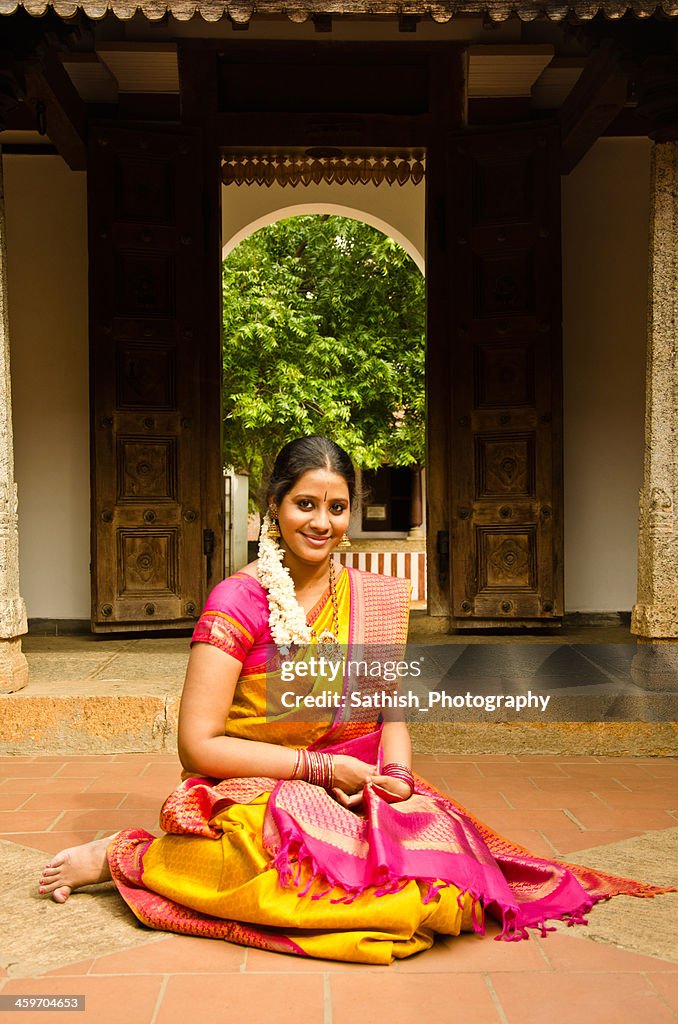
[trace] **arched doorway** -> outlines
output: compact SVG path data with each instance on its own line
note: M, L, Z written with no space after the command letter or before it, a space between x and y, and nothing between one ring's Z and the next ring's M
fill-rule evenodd
M360 213L345 206L306 205L270 211L226 244L223 272L224 339L224 462L250 474L252 502L260 509L265 503L265 486L276 452L290 437L313 433L328 434L348 450L362 476L359 491L364 497L353 510L350 533L355 546L341 558L363 569L411 579L415 604L425 606L426 565L422 477L425 460L425 292L420 255L410 241L403 248L379 217L345 217L345 213ZM257 530L252 523L249 558L255 555ZM242 533L233 522L231 534Z
M407 253L421 272L425 274L425 260L423 251L424 217L423 198L419 208L414 210L409 222L409 231L402 230L408 223L399 226L392 220L388 221L375 210L374 196L370 197L363 196L363 202L359 207L336 202L298 203L269 210L239 229L229 237L224 236L222 254L224 258L242 241L256 231L279 221L297 216L310 215L334 215L364 222L396 241ZM264 194L259 197L265 202L267 198ZM345 192L346 186L339 186Z

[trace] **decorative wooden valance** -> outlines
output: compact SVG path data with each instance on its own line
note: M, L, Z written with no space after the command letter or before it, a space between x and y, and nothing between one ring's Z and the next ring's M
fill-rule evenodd
M249 185L253 184L269 186L275 183L284 186L306 185L323 183L332 184L373 184L377 186L385 182L389 185L419 184L425 177L425 168L423 159L405 157L379 156L349 156L345 157L294 155L229 155L222 160L221 175L224 184Z
M630 12L645 19L658 13L671 17L678 16L678 0L665 0L659 4L654 0L229 0L109 0L0 0L0 14L12 14L21 6L33 16L41 16L51 7L63 18L73 17L80 9L92 19L101 19L111 11L119 20L130 20L140 11L149 21L159 21L169 13L179 21L188 21L198 12L206 22L216 22L227 16L235 23L245 24L257 15L287 15L293 22L303 22L316 15L402 16L429 16L435 21L444 23L456 16L483 16L499 23L514 15L527 22L544 15L554 21L561 21L570 16L587 21L601 13L615 20Z

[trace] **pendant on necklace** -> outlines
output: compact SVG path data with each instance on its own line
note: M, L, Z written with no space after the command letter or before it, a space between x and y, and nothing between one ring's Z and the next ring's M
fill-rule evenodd
M316 636L316 645L320 656L333 663L338 662L342 660L342 655L341 648L336 636L330 630L326 629Z

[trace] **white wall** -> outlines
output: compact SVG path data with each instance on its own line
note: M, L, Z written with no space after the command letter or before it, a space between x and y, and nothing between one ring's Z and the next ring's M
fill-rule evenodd
M269 187L231 185L222 187L222 238L225 255L250 233L276 220L302 214L330 213L360 219L388 234L401 244L417 264L420 270L424 271L425 189L424 182L417 186L410 182L402 186L383 183L377 187L372 184L342 185L314 184L292 188L275 183Z
M30 618L90 619L89 576L89 458L86 191L86 174L71 172L59 156L3 156L5 176L15 467L18 486L21 588Z
M644 394L648 269L650 141L645 139L601 139L563 183L564 326L565 586L566 611L600 611L630 610L635 600L638 508L638 493L642 480L644 439Z

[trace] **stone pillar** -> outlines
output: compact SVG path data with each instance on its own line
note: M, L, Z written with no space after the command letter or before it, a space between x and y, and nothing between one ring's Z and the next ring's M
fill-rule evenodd
M21 635L27 632L26 609L19 591L18 523L17 508L17 486L14 480L14 467L9 350L9 333L7 291L7 261L6 256L2 154L0 148L0 692L12 692L25 686L28 681L28 666L21 648Z
M678 358L677 354L678 270L678 141L655 143L652 161L650 247L650 281L646 392L644 481L640 497L638 580L637 602L632 614L632 633L647 640L678 640Z

